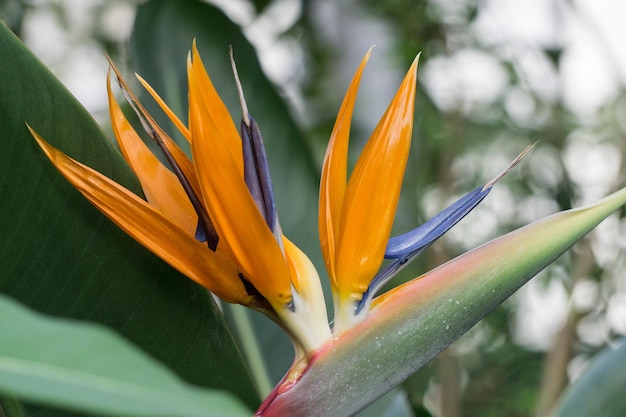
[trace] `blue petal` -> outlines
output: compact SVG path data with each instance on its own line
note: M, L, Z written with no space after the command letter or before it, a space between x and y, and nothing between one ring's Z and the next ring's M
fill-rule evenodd
M382 269L374 278L357 306L357 314L369 303L375 294L395 275L428 246L450 229L478 205L488 194L492 188L494 182L490 182L485 185L477 188L459 199L422 225L411 231L399 236L390 239L385 254L385 258L395 260Z
M411 231L399 236L391 238L388 243L384 258L391 259L395 259L404 258L428 246L441 236L457 223L478 205L488 194L493 186L482 186L475 189L452 204L422 225Z
M385 258L394 260L375 276L367 290L357 305L356 310L357 314L370 303L376 293L396 274L427 247L440 237L470 212L488 195L494 184L504 176L524 158L537 143L528 146L501 172L483 186L477 188L459 199L427 222L412 231L390 239L386 248Z
M512 168L516 166L537 143L528 146L502 171L498 175L481 187L475 189L452 204L427 222L415 229L407 233L390 239L385 254L385 258L390 259L398 259L406 262L420 251L432 243L446 232L457 223L479 204L487 195L490 191L495 183L508 173Z
M244 178L250 192L266 222L272 232L276 232L277 222L277 214L271 178L266 154L261 134L257 123L249 114L246 120L242 120L241 125L241 132L244 166Z
M477 188L459 199L427 222L412 231L390 239L386 248L385 258L394 260L383 268L374 278L356 307L357 314L371 302L375 294L395 275L428 246L441 236L457 223L479 204L488 194L493 186L497 182L522 160L525 156L537 143L528 146L501 172L483 186Z

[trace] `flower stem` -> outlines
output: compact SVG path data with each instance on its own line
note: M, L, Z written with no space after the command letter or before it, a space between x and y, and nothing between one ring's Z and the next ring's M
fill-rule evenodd
M0 398L0 415L8 417L27 417L20 403L14 397L2 395Z
M273 386L267 367L261 353L261 349L251 324L248 311L245 307L236 304L227 305L239 337L240 345L248 364L251 373L256 385L259 396L262 398L266 397L271 391Z

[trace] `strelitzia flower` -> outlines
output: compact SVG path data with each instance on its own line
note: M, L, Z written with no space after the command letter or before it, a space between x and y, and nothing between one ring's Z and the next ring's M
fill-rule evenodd
M164 153L169 169L154 156L127 120L114 97L109 74L107 85L112 126L122 154L140 181L144 196L135 194L101 174L57 150L31 129L33 136L60 173L92 203L123 230L176 269L227 302L238 303L264 313L284 328L294 342L296 357L290 371L258 409L256 416L305 415L309 416L352 415L397 384L437 354L626 201L626 188L591 206L555 215L499 238L375 298L383 284L478 205L502 176L515 166L534 145L529 146L496 177L465 195L421 226L400 236L390 237L411 141L418 58L414 61L348 177L348 146L351 119L361 75L371 52L366 54L355 74L338 113L324 161L320 188L318 225L323 257L331 282L335 311L332 329L329 324L319 275L308 257L281 232L271 179L259 126L250 114L233 64L242 111L239 131L204 68L194 41L188 61L189 121L187 127L140 76L139 80L190 144L191 160L149 115L112 64L122 91L146 131Z
M171 167L164 166L144 143L125 117L112 92L110 73L106 82L113 130L123 156L137 175L145 195L145 200L99 173L60 152L33 131L34 137L58 170L90 201L129 235L184 274L227 302L238 303L263 312L282 326L293 338L298 356L303 356L366 317L374 295L401 267L463 217L485 197L496 179L466 196L418 229L389 240L411 142L418 57L414 61L394 98L373 133L347 181L347 164L350 123L361 75L371 51L364 57L349 87L332 132L324 163L320 187L319 230L324 258L331 281L335 306L334 327L329 327L319 275L308 257L281 232L269 170L259 126L249 113L233 60L233 68L241 102L242 118L239 131L207 74L194 42L188 61L189 125L185 126L144 79L137 77L190 144L192 159L188 158L178 146L155 122L135 96L112 63L121 90L149 135L159 146ZM385 257L395 259L378 274Z

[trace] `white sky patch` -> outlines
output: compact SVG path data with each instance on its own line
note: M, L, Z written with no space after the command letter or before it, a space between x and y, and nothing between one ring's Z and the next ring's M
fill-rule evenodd
M486 44L504 46L512 48L535 46L551 46L560 42L559 26L561 22L560 11L555 8L555 2L542 0L527 0L523 1L509 0L488 0L483 3L482 11L476 23L477 34Z
M254 17L255 12L254 7L249 1L245 0L205 0L205 1L218 7L234 22L243 26L249 24Z
M543 189L548 190L555 190L562 181L565 174L560 151L558 151L554 148L540 143L533 151L529 158L524 162L528 168L524 171L524 175L528 176Z
M599 292L598 283L589 279L580 279L575 285L573 289L571 298L572 300L573 308L578 312L586 313L593 310L598 305L599 297Z
M592 117L604 103L614 97L620 85L626 81L626 51L623 47L623 41L626 37L626 2L619 0L581 0L573 2L573 7L565 1L528 0L523 2L512 0L489 0L484 3L474 28L477 37L487 45L491 45L505 57L514 61L531 89L545 98L553 97L560 90L567 107L580 117ZM565 47L561 63L561 79L557 80L553 71L545 65L549 63L536 50L556 46Z
M513 322L515 340L519 344L534 350L545 350L549 348L556 334L562 327L565 322L567 315L568 296L560 280L552 279L547 283L536 277L520 289L515 297L518 303Z
M394 47L393 28L386 22L360 10L353 2L339 2L332 0L320 0L315 3L313 20L318 31L318 36L329 45L331 56L329 60L330 72L337 74L329 80L322 80L322 85L337 98L335 112L339 110L340 104L354 74L367 51L374 46L372 54L363 72L353 117L353 124L362 126L365 133L363 137L352 136L351 141L355 143L360 140L363 144L376 126L395 94L408 67L399 67ZM422 73L422 68L418 68L418 75Z
M536 50L521 50L518 54L515 64L520 76L523 86L542 99L549 102L553 102L558 98L560 89L558 76L553 65L544 54L540 53Z
M605 344L610 340L609 335L609 327L605 316L600 314L590 314L581 318L577 327L577 334L581 341L592 346L601 346Z
M134 22L136 11L135 7L127 2L119 1L114 1L104 11L101 22L102 30L107 36L110 39L112 39L118 42L124 42L130 38L132 26Z
M558 205L552 196L538 195L532 195L518 202L517 203L517 218L520 223L525 224L533 222L542 218L553 214L559 211Z
M626 294L615 294L609 299L606 319L611 328L615 331L623 335L626 335Z
M547 111L542 111L538 108L536 100L532 96L527 89L521 88L516 86L508 89L505 96L504 105L504 109L514 122L520 126L535 127L544 125L549 120L549 115Z
M278 0L271 3L258 17L251 16L251 20L245 26L244 33L257 50L259 59L265 73L282 91L288 98L299 114L303 113L303 104L297 92L297 85L304 61L303 50L297 45L295 40L288 37L281 39L283 33L295 24L301 13L301 3L297 0Z
M617 86L619 81L611 69L611 64L606 58L596 40L584 26L572 25L570 30L572 38L570 43L565 51L561 62L562 68L561 72L563 97L565 103L570 110L582 117L591 117L607 101L614 97L618 91Z
M611 190L620 168L621 162L621 152L618 145L612 142L605 142L599 143L583 132L578 133L574 132L570 137L564 151L564 160L569 176L580 188L580 193L582 200L581 204L586 204L594 201L604 196ZM585 140L587 135L590 140Z
M626 251L626 225L616 216L611 216L599 225L593 233L592 248L594 259L599 266L606 269L616 275L614 278L623 284L616 288L616 292L621 292L626 294L626 283L623 272L626 268L624 254Z
M584 16L583 23L594 38L598 44L594 47L602 50L609 64L615 71L622 83L626 81L626 53L624 50L624 39L626 39L626 26L624 23L626 15L626 3L622 0L574 0L574 3L580 11L580 16Z
M105 57L105 52L99 48L82 46L84 47L74 48L68 56L60 69L65 73L78 73L78 70L82 74L80 78L70 78L64 84L91 113L96 113L107 112L108 119L108 108L106 103L99 94L97 95L93 94L90 85L98 85L103 92L106 93L106 77L108 69L108 64Z
M96 14L95 12L96 8L104 3L104 0L63 0L60 2L64 4L65 17L68 21L68 26L74 34L84 34L88 35L95 23Z
M567 370L568 377L570 382L575 381L580 378L584 371L588 368L592 358L585 354L575 356L568 365Z
M439 56L431 58L421 70L421 74L427 88L438 106L445 110L451 110L455 108L460 108L470 112L476 105L492 103L503 91L508 81L504 70L497 60L490 54L474 49L463 49L448 57Z
M23 25L23 31L22 36L23 40L30 50L55 71L58 62L64 58L68 51L70 44L69 36L52 11L46 8L36 8L25 15Z

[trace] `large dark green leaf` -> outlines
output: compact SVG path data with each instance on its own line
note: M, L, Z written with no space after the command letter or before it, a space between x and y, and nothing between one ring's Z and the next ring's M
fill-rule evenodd
M53 315L77 318L101 323L115 330L172 369L189 382L208 387L220 388L234 393L252 407L258 399L244 364L219 311L205 291L178 273L130 239L96 210L60 176L38 148L25 126L26 122L55 146L138 192L137 181L117 152L83 108L5 26L0 24L0 211L0 291L40 311Z
M589 368L577 382L567 389L552 415L554 417L585 417L589 416L622 417L626 414L626 371L626 339L622 339L618 346L613 348L608 348L600 353L591 364Z
M104 415L138 417L176 416L181 417L237 416L246 417L251 413L229 393L197 388L183 382L169 370L103 326L44 316L30 311L4 295L0 294L0 332L5 340L0 345L0 390L26 399Z
M241 113L227 47L232 45L249 110L259 123L267 150L281 225L285 234L310 256L319 269L323 271L317 231L317 205L318 173L313 164L311 154L284 101L262 71L255 50L242 33L240 28L227 18L219 9L196 0L152 0L139 7L132 37L132 52L136 65L133 69L145 78L185 122L187 113L187 89L186 72L187 56L194 38L211 78L238 126ZM254 319L254 327L260 337L260 344L268 361L271 377L275 383L282 375L290 363L293 350L288 340L274 324L261 317ZM173 127L146 93L144 103L163 127Z

